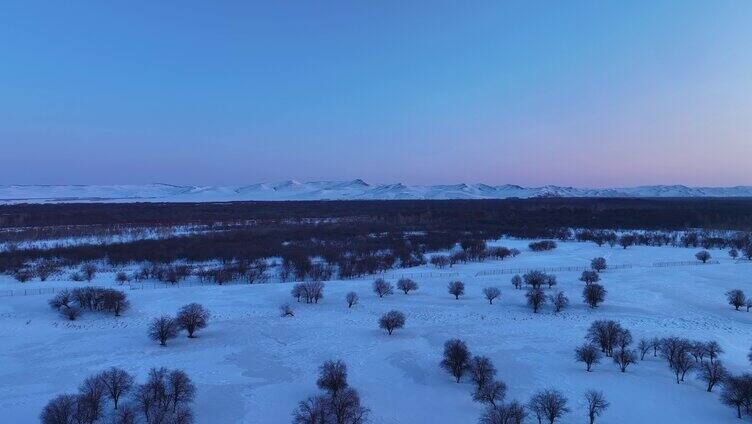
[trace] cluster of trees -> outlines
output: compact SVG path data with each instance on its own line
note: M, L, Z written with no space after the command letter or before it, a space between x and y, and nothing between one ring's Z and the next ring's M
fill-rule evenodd
M637 359L636 353L629 348L632 343L633 339L630 331L622 327L618 322L611 320L597 320L592 323L586 335L587 343L575 349L575 359L579 362L583 362L586 366L586 371L590 372L593 365L598 364L603 356L611 358L615 364L619 366L621 372L625 372L628 366L636 363Z
M538 252L543 251L554 250L557 246L556 242L549 240L541 240L543 241L533 242L529 243L528 247L532 251Z
M741 307L745 307L747 312L752 308L752 298L747 298L744 292L740 289L734 289L726 292L726 297L728 302L734 309L738 311Z
M190 303L180 308L176 316L164 315L153 319L149 327L148 334L149 338L155 341L159 341L160 345L165 346L167 341L171 339L176 338L180 331L185 330L188 338L195 338L195 333L199 330L205 328L211 315L209 311L201 305L197 303Z
M448 255L440 254L433 255L430 260L430 263L437 268L451 267L457 263L478 262L482 262L486 260L503 260L509 257L515 257L521 253L518 249L502 247L487 247L485 240L479 239L465 239L460 242L461 250L455 251Z
M191 405L194 399L196 390L194 384L184 371L152 368L144 384L135 384L134 377L122 369L113 367L98 374L85 379L79 387L78 393L60 395L49 401L40 414L40 423L45 424L92 424L100 422L110 422L116 424L133 424L140 422L147 424L191 424L194 420ZM112 404L112 409L107 408Z
M102 312L109 312L117 316L129 308L130 304L125 293L122 291L114 289L88 286L77 288L70 290L63 290L57 293L48 303L51 307L69 320L74 320L80 316L84 310Z
M752 258L752 235L738 231L715 232L710 229L745 230L749 228L749 200L696 199L655 200L637 199L508 199L481 201L419 201L317 202L239 202L231 204L112 204L0 205L0 226L16 229L12 234L42 228L55 230L62 239L86 226L138 228L149 233L170 226L204 226L202 231L128 240L121 243L86 244L8 249L0 252L0 272L14 273L43 259L54 259L68 267L91 261L105 260L114 265L148 261L159 263L252 260L276 257L289 258L290 271L301 275L309 265L292 257L306 257L310 263L322 261L346 278L369 273L391 266L411 266L422 262L423 252L450 249L458 243L466 248L467 261L477 256L479 240L497 239L501 236L559 240L589 240L628 247L633 244L659 245L672 244L708 248L728 248ZM709 231L684 231L701 226ZM640 231L616 233L615 228Z
M357 390L351 387L347 380L347 367L343 361L325 361L319 368L319 376L316 383L322 394L310 397L299 403L297 408L293 412L292 424L363 424L369 421L370 410L362 405Z
M319 300L323 299L325 284L320 281L309 281L295 284L291 290L291 295L299 302L303 299L308 304L317 304Z
M595 242L599 247L607 243L612 247L618 245L625 249L633 245L654 246L661 246L668 245L689 248L695 248L700 247L704 249L729 249L730 256L735 259L742 254L748 259L752 259L752 234L745 232L737 232L688 231L678 228L679 231L650 231L630 232L619 234L613 231L605 230L592 230L588 229L576 231L574 235L574 240Z
M569 299L563 291L557 291L548 296L545 292L543 288L553 289L557 284L557 279L555 275L546 273L538 270L531 270L521 276L519 275L512 276L511 283L515 289L521 289L525 286L528 286L525 295L528 304L532 309L535 314L545 305L549 302L553 305L554 309L557 313L566 308L569 304Z
M450 339L444 343L443 357L440 366L451 375L459 383L463 376L467 375L473 385L473 400L487 406L478 421L482 424L522 424L529 414L535 417L539 423L546 422L553 424L571 410L567 407L568 400L559 390L549 389L536 392L524 406L516 401L505 402L507 387L505 383L496 377L497 371L491 360L484 356L473 356L464 341L457 339ZM608 408L609 404L601 392L591 390L584 395L587 412L591 424Z
M633 339L629 330L623 328L618 322L610 320L593 321L586 336L587 342L575 349L575 360L584 363L588 372L592 371L592 367L600 362L603 356L612 358L613 362L619 366L621 372L625 372L629 365L636 364L638 360L645 360L645 356L652 352L652 356L663 358L674 375L677 385L684 381L688 373L694 371L697 379L704 382L707 392L712 392L715 387L722 386L721 402L736 409L737 417L741 418L742 410L752 415L752 374L745 373L737 376L730 374L719 358L724 351L716 341L696 341L673 336L662 338L640 339L636 350L629 349ZM752 349L747 359L752 363Z

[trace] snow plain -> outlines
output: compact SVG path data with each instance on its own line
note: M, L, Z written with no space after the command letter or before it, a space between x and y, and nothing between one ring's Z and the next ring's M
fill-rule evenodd
M716 339L726 351L721 358L733 373L751 370L746 358L752 341L752 313L736 312L725 303L724 292L735 287L751 292L751 263L730 261L723 251L711 251L721 264L651 268L655 261L691 261L696 250L670 247L633 247L626 250L574 242L560 243L556 251L531 253L525 240L503 240L493 243L521 249L522 255L508 260L462 265L441 271L428 267L392 271L383 276L393 281L407 273L421 285L419 291L405 295L399 292L380 300L370 289L373 278L327 282L324 299L317 305L296 304L288 294L293 283L191 287L127 290L133 307L120 318L89 313L72 323L62 319L47 306L49 295L0 298L0 421L10 423L34 423L45 402L59 393L75 391L82 379L111 365L125 368L142 381L150 367L183 368L197 384L198 392L194 408L198 423L287 423L298 401L316 393L315 380L318 366L327 359L342 359L348 364L350 384L359 390L364 404L372 409L372 423L398 424L475 423L484 407L472 401L470 382L457 383L438 366L444 341L456 337L465 340L473 353L491 357L508 389L507 399L525 402L535 390L558 387L569 399L570 412L561 423L585 423L582 396L587 389L603 390L611 406L598 423L736 423L735 412L719 403L717 390L709 394L693 376L678 386L663 360L650 356L621 374L615 364L604 361L590 373L573 360L573 349L582 343L589 323L597 319L617 319L638 338L673 335L702 340ZM559 287L570 296L571 307L557 315L548 307L536 315L525 305L523 291L512 288L509 275L477 276L480 271L497 269L572 266L585 266L595 256L603 256L612 264L633 264L631 269L604 271L603 283L609 292L605 303L595 310L587 308L580 299L579 272L557 272ZM162 348L145 337L150 318L175 311L188 302L201 302L214 313L210 325L191 341L183 335ZM377 327L377 317L394 308L407 315L406 327L389 336ZM450 278L465 281L467 295L457 301L445 291ZM480 291L491 284L501 287L502 297L490 306ZM82 283L63 281L31 282L23 287L72 286ZM279 304L292 301L296 317L282 319L278 313ZM343 297L351 290L360 294L360 303L349 310ZM18 288L22 285L7 277L0 277L0 288ZM99 274L97 285L113 285L113 274Z

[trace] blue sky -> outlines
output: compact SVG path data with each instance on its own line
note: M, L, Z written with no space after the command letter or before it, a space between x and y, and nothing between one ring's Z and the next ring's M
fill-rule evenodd
M236 184L287 179L311 180L363 178L368 181L422 184L465 182L607 186L667 183L714 185L752 184L752 2L472 1L190 2L25 1L0 3L0 139L4 160L0 170L0 184L108 184L165 182L181 184Z

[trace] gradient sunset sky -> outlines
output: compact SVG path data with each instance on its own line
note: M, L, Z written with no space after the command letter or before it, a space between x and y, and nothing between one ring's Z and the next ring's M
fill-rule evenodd
M97 1L7 1L0 6L0 184L135 184L155 182L182 184L238 184L289 179L314 180L362 178L370 182L422 184L472 182L601 187L649 184L752 185L752 1L246 1Z

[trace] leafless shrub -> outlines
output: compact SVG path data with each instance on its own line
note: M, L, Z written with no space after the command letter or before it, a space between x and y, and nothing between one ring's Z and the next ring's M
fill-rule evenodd
M359 297L356 292L348 292L346 296L346 300L348 305L348 308L350 308L359 302Z
M166 346L166 341L176 337L178 332L178 325L175 319L166 315L154 319L149 327L148 334L151 339L155 341L159 341L162 346Z
M386 330L390 336L395 329L403 328L405 324L405 318L404 314L396 310L392 310L381 316L379 320L379 327Z
M443 358L440 364L443 369L450 373L455 377L457 382L459 382L461 378L469 368L471 356L466 344L462 340L456 339L451 339L444 343L444 351Z
M190 303L180 308L177 315L176 320L179 329L183 329L187 331L189 338L194 338L194 334L197 330L205 328L211 315L210 312L201 305L197 303Z
M458 300L460 296L464 294L465 286L463 282L459 281L453 281L448 284L448 292L456 297L454 298Z
M493 300L494 300L500 296L500 289L497 287L487 287L483 289L483 292L485 297L489 302L489 304L493 304Z
M287 303L283 304L279 307L280 311L280 316L283 317L294 317L294 312L291 306Z
M397 288L407 294L411 291L419 289L418 288L418 284L414 281L408 278L402 278L398 280L397 284Z
M384 296L393 294L393 289L392 284L386 281L382 278L379 278L374 281L373 286L373 291L380 297L378 298L383 298Z

